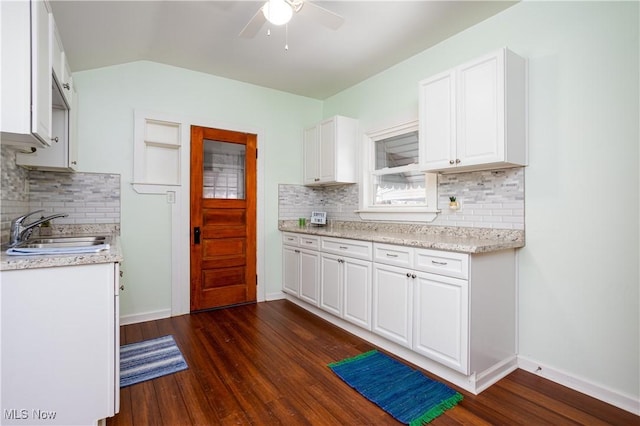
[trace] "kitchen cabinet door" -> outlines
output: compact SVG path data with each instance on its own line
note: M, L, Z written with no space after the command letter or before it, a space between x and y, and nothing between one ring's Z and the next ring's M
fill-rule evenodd
M468 281L455 278L422 273L418 273L415 280L414 299L414 317L413 350L464 374L469 374L469 310Z
M319 129L318 125L304 130L303 141L303 154L304 158L303 163L303 183L306 185L312 185L319 182L320 171L319 168L319 137L318 139Z
M455 71L448 71L430 78L421 82L420 87L420 128L419 133L420 141L420 152L421 166L426 170L436 170L450 167L450 161L456 157L456 145L455 134L456 130L455 95Z
M50 27L48 4L40 0L16 2L0 2L1 36L2 71L1 75L2 101L0 124L3 142L18 143L47 148L51 143L52 67L50 49Z
M319 297L320 257L319 252L315 251L300 249L299 258L300 271L299 288L299 297L303 300L317 307Z
M398 267L375 263L373 269L373 300L372 331L388 339L408 348L412 348L412 306L413 280L411 271Z
M320 297L320 308L337 316L342 316L342 263L340 257L335 255L323 253L321 255L321 274Z
M371 330L371 280L372 262L349 258L343 258L343 276L344 298L344 305L343 318L359 326Z
M283 291L284 291L295 296L299 296L300 282L300 274L299 270L300 268L299 263L300 265L299 249L289 246L283 246Z

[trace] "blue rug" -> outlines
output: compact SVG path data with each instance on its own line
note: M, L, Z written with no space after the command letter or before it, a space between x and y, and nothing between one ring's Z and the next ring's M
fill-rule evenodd
M461 394L441 383L430 379L420 372L411 368L406 365L375 350L351 358L329 364L329 368L344 381L368 399L379 406L397 420L405 424L416 426L428 423L449 409L454 407L463 398Z
M174 339L171 335L169 335L158 338L120 346L120 386L121 388L187 369L188 367Z

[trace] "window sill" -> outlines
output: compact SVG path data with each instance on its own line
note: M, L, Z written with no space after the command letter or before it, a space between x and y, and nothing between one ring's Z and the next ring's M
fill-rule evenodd
M401 208L369 208L356 211L362 220L371 221L413 222L431 222L435 220L440 210L426 207L405 207Z

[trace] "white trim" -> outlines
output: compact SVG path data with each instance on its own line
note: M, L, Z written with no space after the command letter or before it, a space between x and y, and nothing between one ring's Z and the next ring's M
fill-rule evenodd
M151 311L142 313L126 315L120 317L120 326L134 324L149 321L163 319L171 317L172 313L170 309L162 309L164 310Z
M431 222L436 219L438 210L423 208L412 209L408 208L403 210L383 209L369 209L356 211L362 220L379 221L408 222Z
M640 415L640 400L636 397L591 382L583 378L578 377L569 373L538 362L525 356L518 355L518 367L529 372L600 400L632 413L636 415Z
M171 210L171 310L156 311L166 316L152 317L138 321L138 317L147 318L147 314L136 314L124 317L126 322L128 317L133 318L131 323L186 314L190 313L190 151L190 130L192 125L204 127L225 129L257 135L257 148L261 149L257 161L257 205L256 218L257 260L256 271L258 275L257 302L266 301L265 266L264 262L265 244L265 220L264 161L265 133L262 129L235 123L226 123L204 118L188 117L179 114L163 113L137 110L133 112L135 118L143 116L181 124L182 151L180 158L180 185L161 185L132 183L134 190L145 193L175 197Z

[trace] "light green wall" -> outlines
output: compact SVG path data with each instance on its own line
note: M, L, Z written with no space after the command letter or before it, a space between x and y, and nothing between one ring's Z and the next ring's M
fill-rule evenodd
M78 135L80 144L79 161L81 171L121 173L122 191L121 230L124 255L124 281L126 289L121 295L121 315L128 316L171 309L170 229L171 209L164 196L137 194L131 187L133 168L133 109L139 109L196 118L202 118L243 128L258 128L265 136L259 142L259 155L263 156L264 170L265 278L261 281L266 286L266 294L280 293L281 287L280 235L277 229L278 209L277 184L282 183L301 183L302 128L321 119L321 102L315 100L183 69L150 62L135 62L122 65L74 73L74 79L79 95Z
M638 30L639 10L637 2L525 2L514 6L414 57L325 101L323 115L343 114L358 117L365 130L380 127L379 123L410 118L417 115L417 81L505 45L529 60L529 85L530 165L526 170L526 247L519 252L519 354L545 365L637 399L640 395L639 238L639 134L638 125L639 35Z
M267 134L260 151L265 155L266 292L278 291L281 283L280 238L277 229L277 183L301 183L301 129L322 117L341 114L358 118L364 131L417 118L417 82L423 78L505 45L529 60L530 82L530 165L526 170L526 220L527 246L519 252L519 338L521 355L599 386L637 398L640 394L639 217L639 199L638 62L638 2L523 2L374 77L322 102L159 64L141 62L73 74L80 94L81 171L113 172L122 174L122 230L128 288L121 298L123 315L170 308L168 205L163 197L138 195L131 191L133 108L200 116L264 128Z

